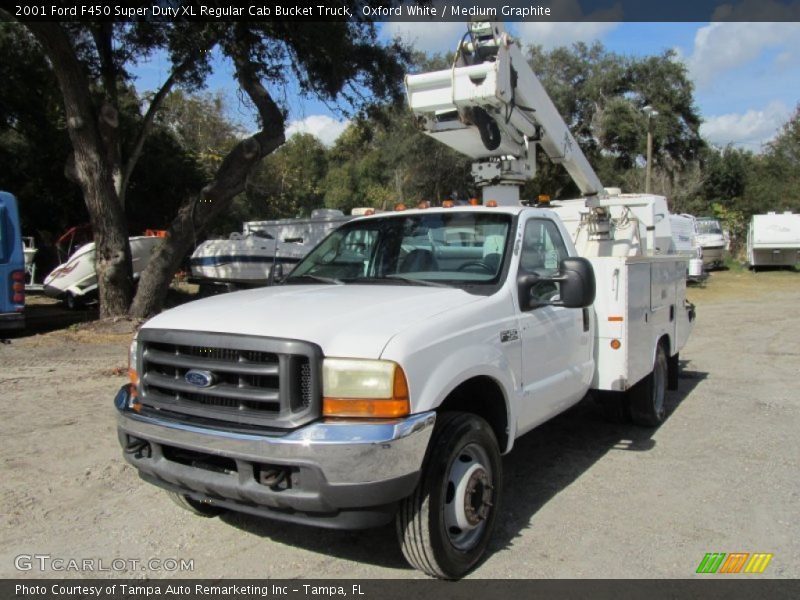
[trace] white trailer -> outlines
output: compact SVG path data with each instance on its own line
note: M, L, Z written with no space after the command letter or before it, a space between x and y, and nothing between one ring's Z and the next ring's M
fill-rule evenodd
M767 266L786 266L793 267L800 264L800 214L794 214L787 211L782 213L770 212L763 215L753 215L748 229L747 244L747 261L751 268L755 268Z

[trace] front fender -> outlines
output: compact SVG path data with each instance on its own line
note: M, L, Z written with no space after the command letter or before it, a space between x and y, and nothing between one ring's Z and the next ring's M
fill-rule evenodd
M471 345L448 351L433 351L427 348L425 352L419 352L400 361L408 379L412 405L412 412L419 413L434 410L440 406L453 390L467 380L480 376L488 377L497 383L503 395L509 432L509 440L504 452L510 451L515 436L516 416L514 408L518 403L515 399L519 386L515 372L507 356L497 348L484 345Z

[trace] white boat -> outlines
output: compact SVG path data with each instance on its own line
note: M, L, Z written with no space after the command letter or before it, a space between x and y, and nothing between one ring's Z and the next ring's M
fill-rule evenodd
M694 281L700 280L703 276L703 251L697 239L697 221L694 216L687 214L670 214L670 224L672 239L672 253L684 255L688 257L689 261L687 273L687 280Z
M770 212L764 215L753 215L748 229L747 246L747 261L752 268L767 266L788 266L792 267L800 264L800 214L794 214L788 211L783 213Z
M197 247L190 258L191 282L203 285L225 284L232 287L250 287L268 285L271 281L271 275L275 266L280 265L275 274L279 271L287 273L312 249L332 231L353 217L334 209L319 209L313 211L310 218L255 221L244 222L242 233L233 232L228 239L207 240Z
M44 280L44 292L48 296L64 300L69 308L76 308L96 297L97 289L97 279L95 267L95 243L91 242L81 246L74 251L65 262L54 269ZM134 279L137 279L148 263L153 250L161 238L153 236L137 236L130 238L130 243L132 258Z
M718 220L712 217L700 217L696 219L697 231L697 240L702 250L703 265L707 268L713 268L721 266L729 243Z

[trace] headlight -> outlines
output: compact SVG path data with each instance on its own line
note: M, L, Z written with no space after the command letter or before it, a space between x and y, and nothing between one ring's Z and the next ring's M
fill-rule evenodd
M323 362L322 374L323 378L323 415L331 417L358 417L391 418L408 415L410 411L407 381L402 368L392 361L327 358Z

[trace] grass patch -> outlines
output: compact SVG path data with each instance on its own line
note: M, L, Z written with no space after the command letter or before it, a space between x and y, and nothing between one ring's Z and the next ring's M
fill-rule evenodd
M735 272L739 272L747 270L746 265L730 255L726 255L723 261L723 267L728 270Z

